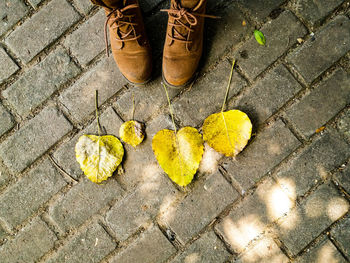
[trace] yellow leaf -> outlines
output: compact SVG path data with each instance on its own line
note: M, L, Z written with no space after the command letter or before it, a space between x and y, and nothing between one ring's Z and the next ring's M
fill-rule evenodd
M119 135L122 140L126 143L131 145L135 147L141 143L143 141L144 137L144 129L143 124L140 123L136 121L127 121L122 124L119 131Z
M154 153L158 162L162 168L174 182L181 186L186 186L191 182L199 166L203 153L203 139L197 129L190 127L184 127L176 133L174 131L165 129L160 131L153 137L152 146Z
M323 126L321 127L317 129L316 128L316 133L319 133L325 130L325 127Z
M230 111L215 113L206 118L203 125L203 138L212 148L228 157L232 157L236 155L243 150L251 136L252 126L251 122L248 116L244 113L238 110L230 110Z
M119 139L111 135L102 136L88 135L82 135L79 139L75 147L76 158L79 163L81 168L86 176L94 183L100 183L105 180L112 176L113 173L117 168L122 161L124 153L123 147Z

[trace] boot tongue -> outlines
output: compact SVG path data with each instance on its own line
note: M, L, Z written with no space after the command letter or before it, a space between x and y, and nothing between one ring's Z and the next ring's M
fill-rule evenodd
M190 9L194 8L200 1L201 0L180 0L180 3L182 7Z

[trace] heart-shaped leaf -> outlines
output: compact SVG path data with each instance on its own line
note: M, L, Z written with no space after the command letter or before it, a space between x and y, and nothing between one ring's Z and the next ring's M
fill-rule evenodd
M177 132L165 129L158 132L153 138L152 143L152 147L157 160L162 168L174 182L181 186L186 186L191 182L198 168L203 155L203 140L198 130L192 127L184 127Z
M86 176L94 183L100 183L105 180L112 176L113 173L117 168L122 161L124 153L123 147L119 139L111 135L102 136L90 135L82 135L79 139L75 147L76 158L79 163L81 168Z
M264 35L261 31L257 30L254 30L254 36L256 40L259 44L264 46L266 44L266 40Z
M141 143L143 141L144 137L144 125L136 121L131 120L133 121L128 121L123 123L120 128L119 133L120 138L126 143L131 145L135 147Z
M228 157L232 157L236 155L243 150L251 136L252 124L249 118L245 113L238 110L231 110L229 111L216 113L209 116L205 119L203 126L203 138L212 148Z

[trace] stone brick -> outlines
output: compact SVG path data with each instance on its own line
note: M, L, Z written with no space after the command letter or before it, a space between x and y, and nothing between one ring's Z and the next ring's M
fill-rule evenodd
M152 10L154 8L163 1L161 0L146 0L144 1L140 1L141 9L142 7L143 12L148 12Z
M204 234L197 240L185 251L177 256L171 263L196 262L202 262L211 263L226 262L226 261L230 254L228 253L223 244L216 236L213 231Z
M316 2L311 0L307 0L305 1L295 1L292 5L293 9L295 9L296 13L305 21L310 24L310 25L315 26L319 25L322 19L323 19L328 15L338 6L344 1L342 0L335 0L331 1L325 0L320 0Z
M212 65L222 57L226 53L233 47L237 46L244 38L247 34L251 34L252 26L249 22L246 26L242 26L242 21L246 21L246 19L242 12L239 9L236 4L230 2L229 6L224 8L220 5L212 10L208 9L207 13L220 17L220 19L206 19L206 26L205 34L206 44L203 59L203 66L205 70ZM224 79L226 80L229 73L227 73ZM214 2L208 1L208 5ZM219 1L215 1L216 4Z
M0 188L7 184L10 179L11 179L11 176L9 172L1 165L0 166Z
M135 108L134 119L140 121L147 121L151 116L155 114L159 111L161 107L168 105L167 99L161 82L161 78L158 78L153 81L149 83L144 86L135 86L129 89L118 98L114 105L120 115L126 120L132 118L133 105L132 101L134 95L135 103ZM180 93L180 89L171 89L167 88L170 99L174 98L174 97Z
M46 160L37 167L8 188L6 190L0 197L0 217L8 223L11 227L15 227L23 222L23 221L34 213L66 184L61 176L48 160Z
M160 263L165 262L168 257L176 251L175 249L162 233L156 226L154 226L142 234L135 242L131 244L125 249L118 253L110 263L151 263L158 262Z
M181 120L182 124L185 126L198 126L211 114L221 110L222 104L226 91L228 79L231 69L231 65L227 61L223 61L213 70L208 73L202 78L198 80L191 90L183 94L180 99L173 103L173 105L176 117ZM235 96L247 83L241 78L237 72L234 72L230 88L231 88L229 98Z
M262 46L258 44L253 35L245 44L234 53L235 58L242 57L237 64L243 71L250 80L254 79L272 63L285 53L288 49L296 43L297 39L304 36L307 32L305 28L297 18L289 11L285 11L276 19L265 24L260 30L265 36L266 40L266 45Z
M268 225L289 212L293 206L293 202L278 184L271 179L269 179L262 184L260 184L252 195L248 196L219 223L216 227L217 232L224 238L234 252L241 253L251 241L255 239L265 230ZM241 261L246 263L246 260Z
M279 237L279 238L292 254L295 255L320 234L335 221L342 217L349 209L349 204L345 199L341 197L335 188L331 183L327 183L319 187L313 194L312 194L299 206L294 209L285 217L278 221L276 227Z
M6 0L0 2L0 35L2 35L12 27L23 17L28 13L29 9L24 3L23 1L19 0Z
M61 138L69 132L72 128L71 124L67 121L63 115L58 112L56 108L50 106L41 111L38 115L28 122L15 133L4 141L0 146L0 156L3 160L5 165L15 172L20 172L22 171L44 153Z
M345 112L343 116L337 121L337 128L339 132L343 134L348 142L350 142L350 108L348 108Z
M177 206L170 209L162 216L162 220L176 234L179 241L185 244L195 235L207 225L221 212L230 204L234 202L238 198L238 194L224 178L219 172L217 172L205 178L199 182L198 181L196 186Z
M340 171L336 173L334 177L335 177L336 181L350 194L350 165L348 164L345 168L340 170Z
M0 83L1 83L17 71L19 68L16 64L7 54L3 48L0 48L0 62L1 60L0 69Z
M31 5L35 8L37 8L37 6L44 0L28 0Z
M162 174L158 174L158 176L150 178L147 182L143 183L137 190L131 193L109 210L106 216L106 220L111 229L114 231L118 240L124 240L134 233L147 222L169 206L171 202L173 202L176 196L177 191L167 178Z
M327 79L322 82L319 86L309 92L299 101L286 110L287 117L291 120L304 135L308 137L315 133L317 129L324 125L328 121L332 118L350 102L350 91L349 87L350 83L350 75L341 69L338 69Z
M52 206L49 210L49 214L62 231L66 232L80 225L104 207L110 202L121 197L122 190L118 184L114 179L109 179L105 184L99 185L93 183L84 177L84 180L73 187Z
M112 241L110 237L104 229L98 224L92 224L68 241L65 246L64 246L46 262L49 263L84 263L88 262L95 263L99 262L109 253L116 248L116 243Z
M67 54L62 48L59 48L52 53L40 63L30 69L12 85L3 92L3 95L22 117L26 117L29 113L52 95L63 84L75 76L81 71L79 69Z
M87 64L100 53L105 49L104 34L104 29L103 25L106 18L105 13L103 9L98 12L83 24L75 31L71 34L67 36L64 42L64 46L76 57L80 64L85 65Z
M310 83L321 74L335 62L338 60L350 50L350 22L348 18L344 16L339 16L323 27L317 32L315 33L315 37L306 41L302 46L297 49L287 57L287 61L292 64L295 69L301 74L307 83ZM336 48L329 48L331 47L338 47Z
M54 246L54 243L57 239L53 232L49 229L45 223L39 219L35 219L30 225L20 230L16 237L8 242L0 248L0 257L2 263L8 263L21 262L32 263L36 262L46 253Z
M73 0L74 7L75 6L76 6L78 10L79 10L86 15L86 13L87 15L92 8L93 8L93 5L91 1L89 0Z
M297 139L281 121L276 122L259 133L243 152L238 155L234 160L224 163L223 166L231 177L238 182L241 187L246 191L254 185L268 172L278 164L301 144Z
M116 93L127 83L119 71L112 56L105 58L96 66L81 78L72 86L61 94L59 98L60 102L64 105L75 119L80 122L84 121L89 115L95 111L95 90L98 90L98 101L99 106Z
M245 0L239 0L239 1L245 8L249 10L249 11L256 20L264 20L273 10L278 8L278 7L286 1L282 0L269 0L265 1Z
M4 134L4 133L8 131L13 127L15 123L13 118L11 114L6 110L4 106L0 103L0 124L1 122L0 131L0 136Z
M314 247L309 250L309 248L305 254L304 254L300 257L297 258L296 263L327 263L331 262L338 263L343 263L347 262L337 249L328 238L325 237Z
M240 100L229 103L229 108L236 108L241 110L248 114L254 125L255 124L260 124L273 114L298 92L302 89L301 85L298 83L283 65L279 65L274 70L269 73L261 80L248 90Z
M150 29L148 35L149 40L152 48L152 54L154 58L157 58L152 62L154 63L153 68L156 69L160 70L162 61L161 57L164 45L166 33L168 18L166 14L162 12L158 12L152 16L147 20L146 25L146 29ZM158 33L153 33L156 32Z
M54 0L50 2L37 13L33 15L30 19L26 21L12 32L5 40L5 42L16 55L25 63L29 62L30 60L47 46L55 40L80 18L80 17L68 3L64 0Z
M276 176L278 179L279 183L293 195L302 196L313 186L319 181L324 180L332 170L340 165L350 157L349 145L336 134L329 133L327 132L320 138L315 141L310 145L299 155L288 162L281 170L277 172Z
M152 138L159 130L164 129L174 129L169 115L160 115L154 119L146 124L146 134L147 136L142 144L139 145L135 148L131 146L125 145L126 154L124 161L123 160L124 173L116 178L118 181L129 189L141 184L142 183L147 183L148 181L159 180L155 178L160 178L166 176L163 171L158 164L156 159L152 150Z
M331 236L335 238L337 242L340 246L340 248L347 257L350 258L350 218L348 217L346 217L346 218L340 221L338 225L331 230Z
M267 237L263 237L254 244L253 247L246 252L237 260L231 262L240 263L286 263L290 262L286 255L284 254L283 253L277 245L272 238Z
M66 172L71 176L77 180L83 173L78 162L76 161L75 152L75 146L80 136L84 134L97 134L97 125L95 120L86 128L80 132L71 139L58 148L58 150L52 155L56 161L63 169ZM102 129L102 131L106 131L106 134L118 136L120 127L122 122L118 116L110 106L106 111L101 114L99 119L100 121L100 126Z

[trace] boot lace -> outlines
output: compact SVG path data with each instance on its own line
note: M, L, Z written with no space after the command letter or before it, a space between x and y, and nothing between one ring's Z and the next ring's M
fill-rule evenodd
M138 40L141 36L142 35L136 33L135 27L138 23L132 22L132 18L136 16L134 15L126 15L125 12L131 9L138 8L140 7L136 4L131 4L121 8L110 9L110 11L107 15L107 18L104 25L104 35L106 47L106 52L108 57L109 56L107 27L108 26L108 22L110 22L110 26L111 28L113 24L117 25L115 27L117 30L117 36L120 38L116 38L116 41L124 42L129 41ZM125 26L126 24L128 31L124 32L120 29L121 27Z
M159 11L168 12L168 15L174 18L174 22L169 22L168 24L173 27L168 34L168 37L173 41L179 41L186 44L187 49L189 50L188 44L192 43L190 36L194 31L194 27L199 23L197 17L214 18L218 18L220 17L210 15L192 12L192 10L185 8L181 7L177 2L168 9L163 9ZM182 33L179 32L186 32Z

